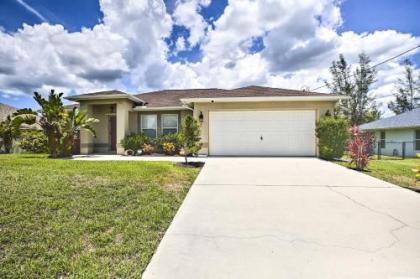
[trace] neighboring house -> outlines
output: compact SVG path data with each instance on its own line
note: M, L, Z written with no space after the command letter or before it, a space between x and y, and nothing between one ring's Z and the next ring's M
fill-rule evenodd
M178 132L183 118L187 115L192 115L201 122L202 147L200 154L210 155L291 156L314 156L318 155L315 131L316 121L328 111L332 111L335 104L342 97L335 95L303 91L252 86L232 90L210 89L165 90L134 95L115 90L71 96L67 100L76 101L80 104L80 109L88 112L90 116L101 120L96 125L96 138L92 137L88 132L81 131L81 154L109 152L114 152L121 154L125 151L119 143L125 136L134 133L142 132L151 137Z
M415 109L401 114L367 123L360 126L362 130L372 131L375 135L376 140L378 143L381 154L392 156L392 155L401 156L404 148L406 156L411 157L416 156L416 153L420 153L420 108ZM377 153L378 147L374 149Z
M0 122L6 119L8 115L10 115L17 111L17 108L4 104L0 103Z

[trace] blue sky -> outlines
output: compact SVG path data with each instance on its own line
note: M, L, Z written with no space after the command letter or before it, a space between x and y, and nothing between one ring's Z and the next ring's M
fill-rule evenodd
M98 1L75 0L69 1L43 0L1 0L0 5L0 30L7 45L14 40L21 45L22 52L8 49L0 53L1 64L8 65L4 71L0 67L0 102L20 107L36 106L30 97L31 90L44 90L50 86L61 88L66 94L79 93L92 88L116 88L139 92L164 87L208 87L239 86L250 83L273 86L295 87L306 81L311 87L315 82L326 78L328 65L334 57L343 41L349 38L343 35L352 31L362 46L379 57L371 57L374 62L396 53L395 45L399 45L402 50L409 48L420 36L420 27L418 20L420 13L420 0L395 1L387 0L347 0L340 4L334 1L314 11L314 15L333 21L327 28L337 36L332 43L324 36L318 38L325 28L309 25L314 24L310 17L303 23L296 18L291 17L284 27L269 28L273 22L268 22L253 30L254 25L250 22L248 29L241 30L239 25L235 31L235 22L249 21L249 17L242 19L235 15L235 5L224 0L192 0L194 11L180 8L185 1L167 0L162 6L166 12L163 16L160 12L153 13L154 18L147 22L142 21L144 7L136 6L129 12L117 4L105 4ZM26 48L36 48L38 44L26 45L29 37L41 40L45 36L57 37L61 35L73 43L78 38L63 33L81 34L83 28L92 29L99 24L110 28L110 39L113 35L122 37L117 43L102 50L89 49L90 56L84 55L82 43L78 42L76 48L64 53L58 47L50 46L58 53L50 54L42 52L43 60L37 61L38 56ZM13 63L13 56L20 57L23 50L29 52L21 63L38 63L42 71L48 71L49 64L57 74L45 72L39 73L35 67L26 68ZM318 48L313 49L302 49L300 55L306 61L296 61L281 53L294 50L308 42ZM36 27L43 22L49 26L31 31L27 30L19 37L19 30L25 24ZM305 78L304 70L323 73L318 79ZM230 36L244 38L235 43L230 42L224 46L221 40ZM132 24L112 17L115 13L127 20L132 19L133 30L124 27ZM390 86L384 81L375 89L378 95L385 94L379 87ZM309 32L305 38L288 30L296 28L297 32ZM408 57L420 66L420 54ZM394 42L388 46L383 42L398 37L402 43ZM394 30L396 35L389 33L373 35L376 31ZM335 7L342 20L337 19L331 12ZM52 25L62 25L64 30L53 30ZM322 68L316 69L318 59L323 59ZM278 18L287 17L279 8ZM222 83L215 77L219 75L227 80ZM377 46L366 45L369 41L378 42ZM361 49L349 51L349 58ZM193 27L198 23L203 26L202 30ZM106 33L97 30L88 35ZM109 20L104 23L104 15L109 15ZM390 70L394 73L399 71L396 66ZM307 11L303 9L295 14L300 15ZM113 56L109 63L103 59ZM364 39L363 32L371 34ZM293 67L282 63L293 63ZM86 68L74 67L80 64ZM86 58L93 59L87 63ZM68 80L74 80L74 85ZM86 48L93 46L89 43ZM249 71L242 70L249 67Z

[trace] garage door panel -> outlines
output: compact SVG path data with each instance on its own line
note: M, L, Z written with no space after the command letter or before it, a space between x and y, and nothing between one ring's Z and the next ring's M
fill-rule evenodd
M210 112L209 129L210 155L239 155L292 156L315 156L315 111L224 111L222 112Z

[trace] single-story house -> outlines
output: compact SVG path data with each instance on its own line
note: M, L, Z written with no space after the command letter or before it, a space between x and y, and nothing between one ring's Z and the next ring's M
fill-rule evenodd
M373 132L378 143L380 153L384 155L393 156L402 156L403 148L405 152L405 156L410 157L415 157L416 153L420 153L420 108L419 108L397 115L390 117L381 119L361 125L360 129ZM375 152L377 152L378 148L375 148Z
M112 152L120 154L124 152L120 142L126 135L142 132L149 136L154 137L164 134L179 132L182 118L188 115L192 115L201 122L202 147L200 154L209 155L246 156L314 156L318 155L315 128L317 120L327 112L332 110L337 101L343 97L335 95L305 91L252 86L229 90L219 89L198 89L164 90L134 95L115 90L76 95L67 97L68 100L75 101L80 104L80 109L87 111L90 116L101 120L96 126L97 137L93 137L87 132L81 132L80 150L82 154Z

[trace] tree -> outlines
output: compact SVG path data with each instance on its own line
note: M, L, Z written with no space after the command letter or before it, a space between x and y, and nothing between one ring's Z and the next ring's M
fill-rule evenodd
M189 164L187 159L188 155L193 154L197 154L202 147L200 133L200 127L199 123L196 119L191 116L186 116L181 127L181 131L179 135L179 139L181 144L183 148L185 160L185 164Z
M394 92L395 100L396 101L392 101L388 104L388 108L394 112L395 114L399 114L408 111L412 110L417 107L415 102L415 98L420 91L420 76L416 79L414 76L414 68L410 60L405 60L405 70L404 77L397 80L396 87L396 91Z
M51 158L70 156L74 137L77 131L81 129L86 129L94 133L92 124L99 121L92 118L87 118L86 113L74 110L70 113L66 112L61 99L63 94L63 93L56 94L54 90L51 90L47 99L41 96L38 92L34 92L34 100L40 105L41 109L40 111L35 111L31 109L21 109L14 113L15 118L20 120L23 123L30 124L30 125L35 123L41 127L47 139L49 152Z
M64 157L71 156L72 152L72 148L74 144L75 137L81 129L88 131L94 136L97 136L93 127L93 124L99 122L97 119L88 117L87 112L81 111L77 108L73 108L73 110L68 114L63 123L62 132L62 137L60 140L59 149L60 157Z
M330 68L330 72L332 76L332 82L330 83L326 82L326 86L330 89L331 93L334 94L350 97L351 98L347 100L340 100L337 109L334 113L335 115L340 113L347 117L351 116L352 106L352 98L354 94L354 83L351 76L351 68L346 61L343 55L341 53L338 60L332 62L332 66Z
M375 70L370 67L370 59L366 54L362 53L359 56L359 64L354 72L347 63L343 55L340 53L338 61L333 61L330 70L332 77L332 82L326 84L332 93L349 97L347 100L342 100L339 102L336 114L341 114L349 118L352 125L359 125L374 117L380 116L375 103L372 98L368 96L370 85L375 82L375 78L376 74Z
M20 135L20 131L19 127L21 123L17 120L13 119L9 114L4 121L0 122L0 138L2 139L2 143L4 147L4 149L6 153L10 153L11 150L13 145L13 140L17 139ZM0 147L1 149L1 144Z
M370 59L364 52L359 55L359 65L354 74L355 78L355 103L352 109L353 109L352 117L351 122L355 125L359 125L365 122L366 116L372 109L372 107L376 107L373 98L369 97L369 88L371 84L375 82L376 71L370 67Z

